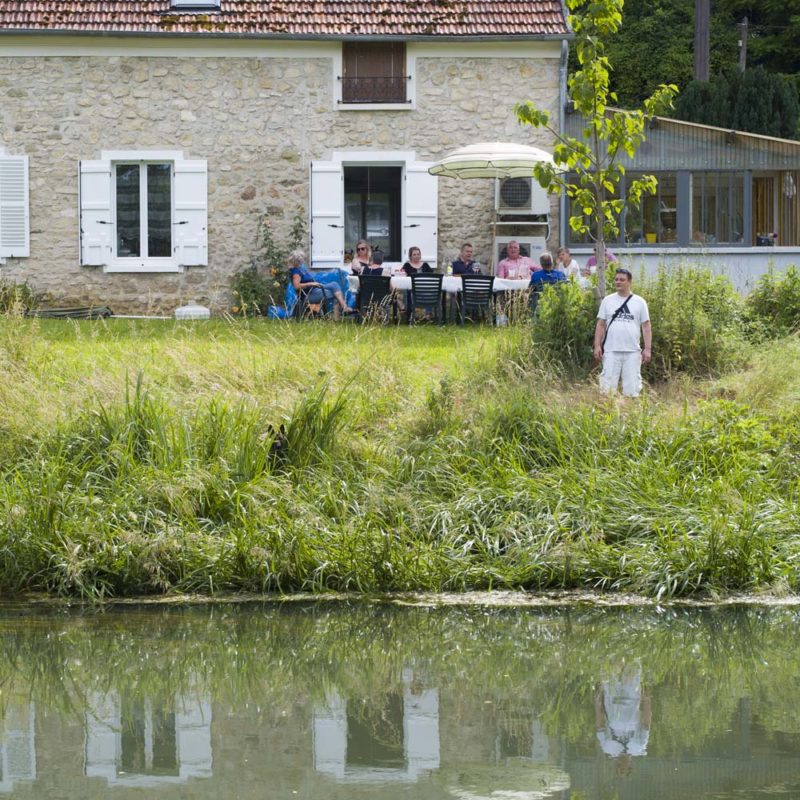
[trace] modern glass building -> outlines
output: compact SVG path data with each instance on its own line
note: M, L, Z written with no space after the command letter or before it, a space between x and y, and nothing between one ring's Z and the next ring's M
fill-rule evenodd
M625 155L620 159L627 171L620 190L625 194L628 182L642 174L654 174L659 182L656 195L644 197L640 208L623 212L618 238L607 243L614 253L647 267L677 259L685 261L701 254L708 262L728 272L743 289L767 269L800 262L800 142L657 117L648 123L646 140L632 159ZM567 221L572 212L564 199L561 216L561 238L578 254L591 252L591 239L574 234ZM585 122L578 114L566 114L565 133L580 139Z

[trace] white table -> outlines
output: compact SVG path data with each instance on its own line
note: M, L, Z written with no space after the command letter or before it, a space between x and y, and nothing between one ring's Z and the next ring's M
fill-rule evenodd
M495 277L493 292L516 291L527 289L529 285L529 280L504 279ZM443 276L443 289L446 294L458 294L462 289L462 281L460 276ZM400 291L411 291L411 276L396 275L391 278L391 287ZM349 275L348 280L350 292L359 293L359 275Z

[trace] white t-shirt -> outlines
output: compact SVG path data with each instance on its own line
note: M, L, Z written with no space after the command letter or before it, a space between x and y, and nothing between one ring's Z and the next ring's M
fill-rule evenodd
M622 298L617 292L604 298L598 312L597 318L605 320L607 328L607 335L604 350L608 352L628 352L640 350L641 326L650 319L648 307L645 301L637 295L632 294L627 298ZM616 311L628 300L627 310L617 315L612 325L610 322Z
M642 693L640 668L632 669L628 668L614 680L603 682L603 702L606 718L606 726L597 732L597 737L604 752L613 757L625 754L640 756L645 754L649 736L649 729L645 727L640 711Z

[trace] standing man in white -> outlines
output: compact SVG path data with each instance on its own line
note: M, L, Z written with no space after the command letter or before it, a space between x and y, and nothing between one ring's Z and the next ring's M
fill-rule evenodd
M647 303L631 291L632 276L630 271L624 268L617 268L614 279L616 293L605 297L598 312L594 340L594 358L603 361L603 369L600 378L601 390L611 393L616 392L621 376L623 396L638 397L642 387L641 364L651 361L652 331ZM642 337L644 341L644 349L640 348Z

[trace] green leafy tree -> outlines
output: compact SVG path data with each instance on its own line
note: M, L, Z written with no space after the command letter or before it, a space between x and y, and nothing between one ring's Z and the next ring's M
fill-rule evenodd
M771 73L761 66L741 72L737 69L731 69L716 75L708 82L692 81L676 103L675 118L721 127L786 138L797 137L800 109L795 81L791 78Z
M678 87L674 85L661 85L644 102L644 110L609 111L609 104L618 102L617 96L610 88L611 65L606 52L606 41L621 27L623 0L567 0L570 24L576 36L575 45L578 67L569 77L568 90L575 109L586 121L582 139L568 137L550 125L548 112L537 108L531 101L517 104L515 110L520 123L548 129L555 138L554 164L538 164L534 171L537 181L552 193L562 190L573 202L574 213L569 220L570 227L578 234L588 234L594 242L598 268L598 286L601 294L605 294L606 239L618 234L620 214L626 205L637 206L643 194L654 194L657 180L651 174L629 182L627 198L619 197L619 186L626 169L619 159L624 155L632 157L645 139L645 124L647 119L670 108Z

